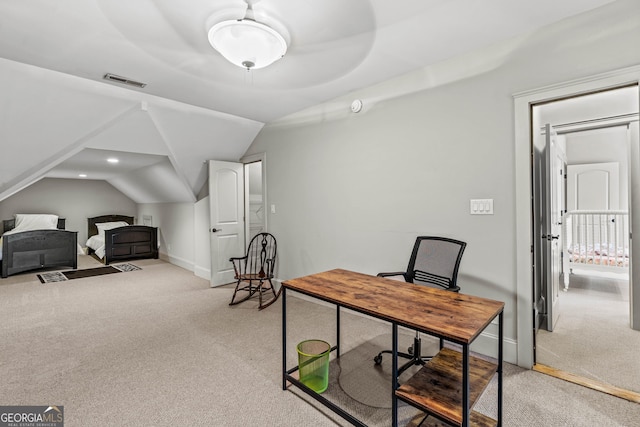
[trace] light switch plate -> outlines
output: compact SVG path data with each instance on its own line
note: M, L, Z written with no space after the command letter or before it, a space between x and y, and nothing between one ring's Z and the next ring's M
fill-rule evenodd
M493 215L493 199L470 199L470 214L475 215Z

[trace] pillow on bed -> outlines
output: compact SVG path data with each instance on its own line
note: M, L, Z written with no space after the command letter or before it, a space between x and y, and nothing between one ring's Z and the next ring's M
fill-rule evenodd
M57 215L47 214L15 214L15 229L25 230L57 229L58 217Z
M98 235L102 238L104 239L104 233L105 232L103 231L130 225L125 221L118 221L114 222L98 223L95 224L98 231Z

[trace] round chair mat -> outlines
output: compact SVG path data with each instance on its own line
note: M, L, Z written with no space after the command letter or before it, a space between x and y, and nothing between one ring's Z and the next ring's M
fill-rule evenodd
M388 409L392 407L392 388L391 384L392 360L391 354L383 354L381 365L375 365L373 358L382 350L390 349L392 345L392 334L382 334L342 354L339 359L332 360L331 364L337 364L338 384L345 394L357 402L371 407ZM423 354L432 354L428 351L438 352L438 340L423 336L422 341ZM413 335L399 335L399 351L406 351L408 346L413 342ZM401 376L400 382L408 379L418 370L418 366L407 369ZM398 362L400 366L408 360L399 357Z

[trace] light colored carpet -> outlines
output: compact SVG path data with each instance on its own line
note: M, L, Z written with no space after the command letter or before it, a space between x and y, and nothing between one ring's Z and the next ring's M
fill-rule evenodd
M232 287L210 288L207 282L182 269L158 260L135 261L143 270L42 285L33 273L0 280L0 379L0 405L64 405L66 427L121 426L325 426L348 425L344 421L294 388L282 391L281 300L263 311L256 310L256 300L229 307ZM634 426L640 418L639 405L506 364L504 387L504 426ZM326 393L372 426L390 426L390 411L378 401L380 391L363 392L374 381L370 378L380 373L373 364L371 350L385 345L385 335L391 332L390 324L342 311L343 367L331 370L333 381ZM287 366L296 364L295 344L311 337L335 343L335 309L292 296L288 298ZM491 384L476 408L490 415L495 412L495 384ZM403 405L400 425L414 425L415 410ZM403 331L401 349L410 343L411 334ZM362 388L358 388L356 371L363 372Z
M570 290L560 294L560 316L553 332L539 331L537 338L537 362L571 373L603 382L632 391L640 392L640 364L638 356L640 349L640 331L632 330L629 326L629 282L615 277L605 277L572 275Z

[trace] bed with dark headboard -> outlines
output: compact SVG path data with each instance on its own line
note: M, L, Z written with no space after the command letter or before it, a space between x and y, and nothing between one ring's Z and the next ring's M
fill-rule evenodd
M134 225L134 217L119 215L103 215L98 217L88 218L88 235L91 241L92 236L101 236L102 232L104 235L103 247L97 248L89 248L89 253L94 254L99 258L107 265L113 262L137 259L153 258L158 259L158 232L157 227L152 227L140 225ZM117 225L118 221L128 224L111 228L108 224Z
M27 271L52 267L70 267L76 270L78 249L77 242L77 232L65 231L65 218L57 218L57 229L39 229L24 231L12 232L16 226L16 219L3 220L2 250L1 254L2 262L1 278L5 278L11 275Z

